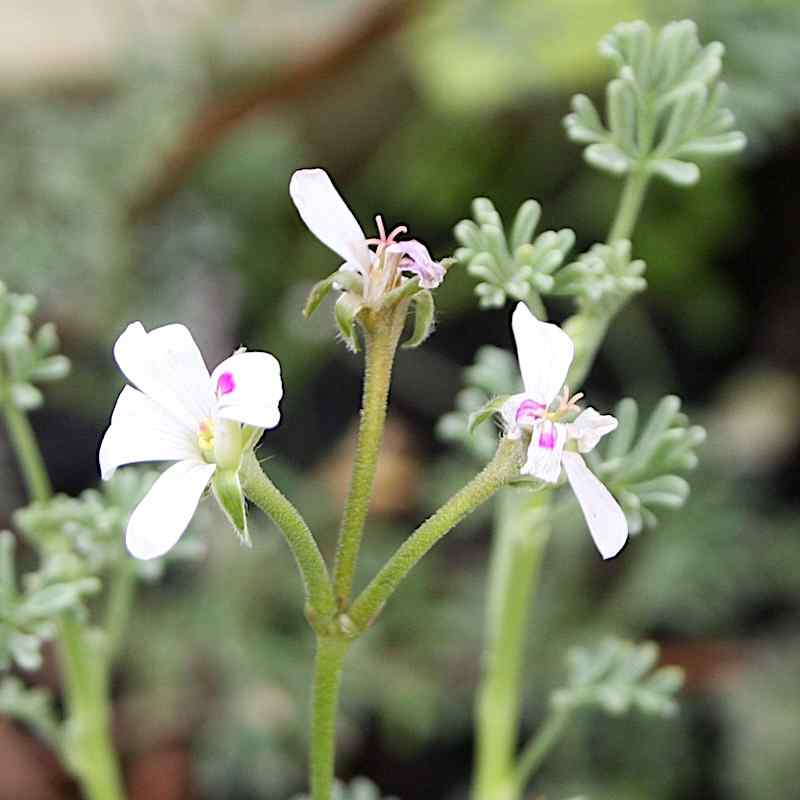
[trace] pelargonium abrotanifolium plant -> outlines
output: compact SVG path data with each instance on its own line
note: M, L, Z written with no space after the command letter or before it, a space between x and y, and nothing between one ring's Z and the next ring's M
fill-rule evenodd
M635 445L630 412L611 416L579 405L579 389L617 312L646 286L644 262L633 257L632 233L652 174L686 186L700 177L694 158L729 154L743 145L720 101L721 46L700 47L693 24L675 23L654 39L645 23L619 26L603 45L618 69L609 89L607 129L586 98L578 98L566 126L571 137L586 144L589 163L625 177L625 188L607 240L563 266L576 238L570 229L534 235L541 207L525 202L509 236L489 199L475 202L476 221L457 225L458 259L483 282L476 287L482 308L501 307L509 297L519 302L511 318L523 390L518 392L510 369L501 368L510 395L495 396L472 414L469 429L496 414L501 434L473 477L400 543L363 589L354 585L386 417L393 364L410 310L414 311L413 331L403 346L418 347L433 330L434 296L454 259L435 260L420 241L402 238L405 226L388 231L377 216L377 237L367 236L323 169L301 169L292 176L289 193L308 229L345 262L313 288L303 313L308 317L330 291L338 291L335 321L350 350L364 349L363 399L349 491L345 500L333 564L329 567L306 520L265 473L254 453L261 434L279 424L283 390L279 361L267 352L239 350L210 372L188 329L177 323L146 331L138 321L127 327L115 344L114 357L129 383L118 398L99 453L101 477L109 480L119 466L151 461L173 461L129 514L124 535L129 552L141 560L163 556L179 541L208 485L242 541L249 543L246 499L270 517L287 541L304 584L306 616L317 642L312 694L310 780L312 800L331 800L334 789L335 733L342 669L350 644L375 624L387 602L420 559L464 518L507 486L495 508L486 621L486 657L476 705L476 761L472 800L517 800L577 708L594 705L619 714L632 708L654 713L672 713L680 678L676 670L657 669L657 647L616 642L576 651L567 690L553 696L548 717L526 746L518 748L525 631L530 597L551 530L560 524L552 499L561 483L568 482L602 557L617 556L631 532L657 521L647 505L681 505L689 486L673 472L692 466L703 432L690 426L672 398L657 407ZM35 341L29 336L32 299L0 293L0 404L35 504L23 516L34 540L56 545L58 576L78 576L81 582L60 581L56 594L38 578L21 593L16 590L12 538L0 532L0 593L19 618L0 617L0 643L15 636L7 658L24 669L36 663L30 653L45 637L58 637L67 676L70 737L60 753L79 778L89 800L123 800L124 790L110 741L109 666L126 616L112 614L106 627L89 621L83 597L101 584L52 519L70 504L52 498L47 474L25 414L41 397L33 382L62 376L66 362L52 355L56 342L49 328ZM132 562L110 557L109 595L130 599ZM42 698L25 696L18 684L6 684L0 698L33 720ZM546 299L553 294L572 300L577 312L560 327L547 321ZM31 607L42 611L38 590L49 591L47 613L36 616L36 641L23 638ZM89 531L106 508L97 496L85 513ZM371 784L354 782L347 791L355 796L380 794ZM52 730L52 720L38 716L38 730ZM508 366L511 356L482 362Z
M265 429L274 428L280 421L279 404L283 391L278 360L269 353L239 351L218 365L210 375L192 335L184 325L169 324L147 332L139 321L129 325L114 345L114 358L131 384L122 388L98 454L102 479L110 479L120 465L146 461L176 461L162 474L131 515L126 534L127 547L134 556L145 559L160 557L174 545L188 526L203 493L210 481L220 504L244 541L248 541L246 514L238 473L245 449L251 447Z

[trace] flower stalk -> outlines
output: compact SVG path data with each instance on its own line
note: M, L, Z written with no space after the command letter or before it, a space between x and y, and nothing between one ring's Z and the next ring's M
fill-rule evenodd
M375 312L365 310L363 326L365 342L365 369L361 415L350 485L343 512L333 572L336 601L342 611L349 601L361 543L373 487L377 462L385 426L393 363L405 320L408 302L404 301Z
M519 441L503 438L493 458L486 467L427 520L404 542L353 603L347 614L358 632L366 630L401 582L416 564L436 543L463 519L510 481L519 475L524 453Z
M335 606L331 582L326 565L308 525L294 506L271 481L263 471L253 451L249 451L244 457L240 473L243 490L247 498L272 519L284 536L293 554L304 583L307 605L307 615L312 626L316 629L329 623L335 611Z

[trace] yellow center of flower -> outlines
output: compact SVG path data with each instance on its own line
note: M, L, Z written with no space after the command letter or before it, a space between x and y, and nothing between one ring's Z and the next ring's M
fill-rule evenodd
M198 445L206 461L213 462L215 440L214 435L214 428L212 420L207 418L200 425L198 431Z

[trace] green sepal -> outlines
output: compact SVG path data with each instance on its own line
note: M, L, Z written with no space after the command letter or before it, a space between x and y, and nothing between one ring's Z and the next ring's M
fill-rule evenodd
M245 501L239 478L238 472L217 470L212 479L212 489L215 497L226 516L233 526L242 543L248 547L252 546L248 531Z
M312 315L332 289L340 287L347 291L351 291L359 294L363 292L363 280L359 274L352 270L340 269L315 284L311 290L303 310L303 316L307 319Z
M476 429L476 428L501 410L506 401L509 399L510 395L499 395L486 403L479 409L470 415L468 421L468 430L471 435Z
M388 307L393 306L405 299L413 296L417 293L421 291L419 276L415 276L405 281L398 287L385 294L381 302L381 306Z
M363 298L351 292L345 292L338 299L335 306L335 319L340 332L348 348L356 354L360 349L355 327L355 322L358 315L364 307Z
M255 447L266 429L255 426L245 425L242 428L242 451L244 452Z
M414 327L411 337L401 346L406 349L416 348L426 340L433 330L435 307L433 296L429 290L422 290L413 295L412 302L414 309Z

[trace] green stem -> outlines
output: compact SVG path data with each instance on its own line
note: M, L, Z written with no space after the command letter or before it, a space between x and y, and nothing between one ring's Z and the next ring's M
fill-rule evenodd
M619 206L607 240L607 244L612 244L620 240L631 238L636 223L641 210L650 177L649 171L643 165L638 165L627 175Z
M66 761L78 777L88 800L122 800L125 796L117 760L110 737L109 682L110 662L106 636L103 632L90 630L77 621L73 613L65 612L59 618L59 642L62 655L67 711L66 736L63 748ZM46 502L53 492L38 444L26 415L8 401L3 406L3 412L31 499L37 502Z
M27 416L10 401L3 404L3 412L12 445L16 453L30 498L36 502L44 502L51 496L52 490L48 474L31 426Z
M349 644L347 640L340 638L318 637L314 671L312 711L310 779L312 800L330 800L335 771L335 729L343 661Z
M136 572L132 559L123 557L110 577L106 601L104 625L108 640L109 655L112 661L119 650L124 635L133 601L136 585Z
M271 518L283 534L292 552L303 579L308 607L307 612L312 626L318 621L330 620L335 611L332 587L328 571L315 539L306 522L294 506L271 481L263 471L254 453L250 451L243 461L240 473L243 490L246 496Z
M520 441L502 439L493 458L484 469L418 528L400 547L351 605L348 615L358 631L364 631L380 611L393 592L414 566L437 542L463 519L513 478L518 476L521 463Z
M560 739L571 717L571 712L564 710L557 710L553 709L549 714L542 725L523 750L518 763L515 778L515 782L519 793L523 793L527 784L555 745Z
M79 779L87 800L123 800L125 794L116 756L111 742L110 717L108 702L109 662L106 636L103 632L86 628L69 612L60 618L60 643L65 679L65 695L68 713L64 746L64 754L67 762Z
M405 319L408 301L371 313L365 321L365 369L361 415L350 486L343 513L334 566L334 589L339 608L344 609L349 601L362 538L372 492L378 456L384 430L393 362Z
M493 542L489 575L485 650L483 658L483 676L476 701L476 764L472 800L515 800L519 795L515 774L515 757L519 732L521 686L524 662L524 646L532 593L550 533L549 502L552 492L546 489L539 492L505 494L498 505L498 521Z

